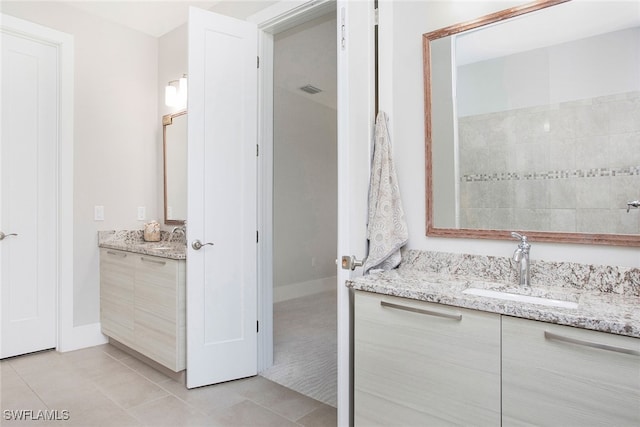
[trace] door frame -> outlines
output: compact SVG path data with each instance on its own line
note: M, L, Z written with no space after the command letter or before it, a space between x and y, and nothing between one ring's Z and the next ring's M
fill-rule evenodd
M56 47L58 54L58 104L57 109L58 123L56 171L57 179L57 226L54 234L58 243L56 257L57 276L56 281L56 310L57 326L56 349L61 352L83 347L85 342L94 338L93 328L74 328L73 319L74 308L73 289L73 123L74 73L74 36L5 14L0 14L0 31Z
M258 85L258 142L259 146L258 169L258 189L257 213L259 233L257 269L259 335L258 340L258 372L262 372L273 364L273 171L273 34L286 30L306 21L335 10L338 24L336 52L338 57L338 141L339 165L338 211L339 227L336 263L339 249L366 256L366 238L363 231L359 240L359 230L351 231L351 224L359 222L345 216L351 205L367 204L366 182L350 182L348 152L351 148L348 142L350 137L360 137L366 132L369 151L353 153L360 157L369 160L374 117L373 59L375 55L373 36L374 15L373 2L350 2L346 0L284 0L247 18L258 25L259 80ZM342 426L352 425L353 420L352 401L352 314L349 290L343 285L345 280L362 273L342 270L336 265L338 294L337 308L338 326L338 357L337 402L338 406L337 425ZM358 59L364 61L370 69L370 75L364 76L358 85L358 96L365 98L365 104L349 98L349 86L346 80L349 68L349 57L353 56L358 51ZM362 201L353 202L353 189L361 190L364 186ZM347 38L346 48L342 38ZM363 109L354 108L362 104ZM358 16L357 23L352 17Z
M258 167L258 210L257 214L259 234L257 268L258 266L258 317L260 328L258 339L258 373L273 365L273 172L273 122L274 118L273 97L274 34L281 32L309 20L323 15L335 9L335 0L290 1L284 0L246 19L258 25L259 80L258 85L258 142L259 146Z

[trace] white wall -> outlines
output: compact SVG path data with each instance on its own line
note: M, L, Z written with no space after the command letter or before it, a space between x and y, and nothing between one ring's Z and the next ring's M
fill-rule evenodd
M631 28L519 53L460 66L457 71L457 104L459 117L588 99L640 90L640 28Z
M337 240L337 159L336 60L336 22L334 15L319 18L275 36L274 48L274 154L273 233L274 289L334 276ZM320 94L308 95L298 88L308 82L324 90ZM308 69L309 65L314 68L311 73Z
M158 133L161 129L157 115L157 39L89 15L63 3L45 2L2 2L2 13L43 25L73 35L75 44L74 187L74 327L99 322L99 261L96 231L110 229L140 229L144 221L137 221L137 206L146 206L148 219L159 218L158 201ZM99 222L93 220L95 204L104 206L105 220Z
M301 96L276 87L274 91L274 282L274 288L327 277L335 276L335 259L337 228L337 123L336 110L308 100Z
M424 33L516 5L529 3L525 1L477 2L455 1L415 1L397 0L381 2L381 48L380 87L381 93L380 108L389 113L397 172L410 232L409 247L418 249L501 256L511 256L515 247L515 242L503 241L425 237L424 135L423 76L421 45ZM632 266L640 265L640 249L602 246L537 243L532 241L533 247L531 253L532 259Z

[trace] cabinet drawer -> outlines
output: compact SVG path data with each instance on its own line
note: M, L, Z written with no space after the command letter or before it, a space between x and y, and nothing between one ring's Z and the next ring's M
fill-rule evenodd
M634 426L640 425L640 345L640 339L504 316L503 321L503 425L578 425L582 426L597 425Z
M492 314L357 291L355 298L355 399L355 420L357 425L435 425L450 424L473 425L500 425L500 316Z

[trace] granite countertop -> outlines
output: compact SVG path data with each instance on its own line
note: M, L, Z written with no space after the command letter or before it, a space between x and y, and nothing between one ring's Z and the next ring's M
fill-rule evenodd
M516 317L640 338L640 296L607 292L590 289L580 289L564 286L550 286L533 283L529 289L505 282L494 282L467 276L452 274L444 274L399 268L399 269L356 278L347 282L347 286L355 290L364 291L489 312ZM578 303L577 308L557 307L518 301L511 301L489 297L462 293L469 288L491 289L520 294L551 298Z
M183 236L173 239L169 239L170 234L163 231L161 234L161 240L157 242L146 242L143 238L143 232L139 230L134 230L130 231L98 231L98 247L119 250L171 259L182 260L186 260L186 242Z

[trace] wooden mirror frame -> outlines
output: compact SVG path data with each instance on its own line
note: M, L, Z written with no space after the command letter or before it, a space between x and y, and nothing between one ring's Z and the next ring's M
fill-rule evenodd
M162 119L163 131L163 177L164 211L164 224L169 225L184 225L186 220L172 219L168 219L168 205L167 201L168 193L167 160L168 155L167 142L167 126L172 124L174 118L187 114L187 110L183 110L176 113L164 115Z
M423 50L423 63L425 120L426 208L426 235L435 237L489 239L512 239L510 230L447 228L438 228L434 226L433 197L432 159L431 88L431 69L430 46L431 41L470 30L563 3L571 0L540 0L535 2L486 15L474 20L449 26L438 30L423 34L422 38ZM640 235L555 232L524 230L512 230L525 233L531 241L630 246L640 246Z

